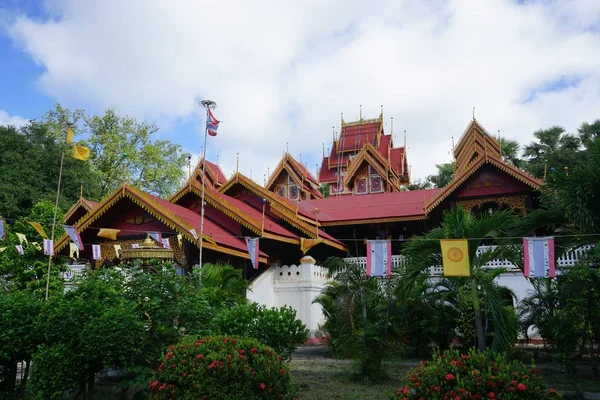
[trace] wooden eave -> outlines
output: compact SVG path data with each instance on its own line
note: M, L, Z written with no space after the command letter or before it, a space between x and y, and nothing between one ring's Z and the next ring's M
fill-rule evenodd
M87 212L85 213L89 213L92 209L89 205L84 202L82 198L80 198L67 212L64 216L64 220L67 220L81 207Z
M427 220L429 218L424 214L420 215L401 217L378 218L364 219L355 220L333 221L329 221L321 222L322 227L337 226L355 225L364 224L387 223Z
M529 186L535 190L539 190L543 182L535 178L491 155L487 155L479 158L476 162L472 163L465 171L456 177L446 186L442 192L428 203L425 208L426 215L430 212L444 200L450 196L455 190L485 164L489 164L494 166L515 179Z

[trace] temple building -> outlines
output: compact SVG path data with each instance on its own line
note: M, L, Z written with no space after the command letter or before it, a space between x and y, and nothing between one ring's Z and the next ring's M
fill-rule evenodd
M363 195L375 193L400 192L401 186L410 183L410 174L406 152L406 135L403 147L394 147L393 134L386 135L384 131L383 110L379 117L374 119L362 119L362 112L359 120L354 122L345 122L342 115L339 139L334 136L332 146L328 156L324 156L319 175L319 183L329 185L329 195L345 195L352 194Z
M101 265L107 260L119 259L120 253L145 243L149 232L159 232L173 251L173 260L182 266L189 267L198 263L203 186L204 190L203 254L202 262L225 262L244 269L246 278L251 279L268 265L291 265L307 254L321 262L331 256L361 256L365 254L365 239L392 239L392 252L397 255L405 241L440 224L443 211L461 206L475 213L489 212L499 209L511 209L519 213L526 213L538 206L538 195L542 182L504 161L500 142L486 131L475 118L471 121L453 151L455 171L452 181L443 188L407 191L404 187L411 180L406 155L406 139L403 147L394 148L392 135L383 133L383 112L378 118L347 123L343 121L339 138L335 138L330 154L323 159L318 180L299 162L288 153L284 155L263 187L238 171L228 180L216 163L200 161L182 188L168 199L162 199L124 184L98 204L82 198L65 214L67 224L76 226L86 246L80 257L91 259L91 244L101 244L102 258L94 264ZM247 237L259 237L259 270L253 270L245 241ZM68 254L69 237L65 236L56 243L56 253ZM325 199L319 189L322 184L329 184L331 194ZM113 238L100 235L101 229L117 232Z

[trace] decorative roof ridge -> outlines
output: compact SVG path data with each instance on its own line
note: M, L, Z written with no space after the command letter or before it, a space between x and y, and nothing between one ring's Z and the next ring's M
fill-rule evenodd
M90 201L82 197L80 197L77 202L73 204L65 214L63 218L65 220L69 219L76 211L80 206L84 208L88 213L94 209L86 202Z
M469 122L469 123L463 132L455 147L453 152L455 156L464 145L464 141L468 136L469 132L471 132L471 127L474 126L478 127L481 132L486 134L486 135L490 136L486 129L475 119L474 119Z
M312 175L312 173L303 165L291 155L289 155L288 160L289 163L291 167L294 167L300 170L303 174L301 178L303 183L305 179L306 180L313 183L317 185L319 185L318 179Z

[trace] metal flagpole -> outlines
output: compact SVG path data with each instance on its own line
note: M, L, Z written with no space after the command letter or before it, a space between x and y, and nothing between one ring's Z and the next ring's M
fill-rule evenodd
M199 246L199 268L202 268L203 244L204 213L205 201L204 203L205 193L205 180L206 158L206 153L208 130L209 110L216 108L216 102L209 100L201 100L200 105L206 109L206 118L205 131L203 152L202 169L202 181L201 204L201 214Z
M55 230L57 214L61 183L63 168L65 154L65 150L63 149L61 158L56 197L53 220L51 232L51 241L53 247L54 243ZM45 291L45 299L47 302L49 295L49 285L51 268L52 256L53 250L49 255L48 261L47 276ZM69 128L67 124L65 124L66 128Z

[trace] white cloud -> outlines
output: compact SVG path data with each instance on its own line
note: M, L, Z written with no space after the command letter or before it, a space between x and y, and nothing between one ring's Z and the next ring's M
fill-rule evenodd
M583 121L600 118L600 61L596 49L600 48L600 7L595 0L577 2L572 8L561 2L527 2L523 5L503 0L406 1L388 0L367 7L365 1L315 0L293 3L278 1L221 1L208 4L195 1L53 0L52 19L42 20L19 15L8 31L13 39L46 70L38 82L42 90L58 100L94 108L117 107L118 112L158 121L196 116L200 135L203 113L195 104L203 97L218 101L217 117L223 120L218 137L210 140L208 159L220 154L220 163L228 175L235 169L236 153L240 152L240 169L261 183L263 174L275 167L288 142L291 154L302 158L312 172L321 158L321 143L331 147L331 126L339 126L340 111L348 121L358 117L358 104L362 104L364 117L376 117L383 104L386 119L394 115L397 145L405 128L408 132L409 160L415 178L435 172L434 164L449 161L452 136L456 142L470 120L473 105L478 119L489 131L527 143L537 129L559 124L572 131ZM524 104L535 90L565 77L579 79L579 84L559 91L539 92ZM186 147L185 139L177 139Z
M27 120L19 116L15 115L10 115L4 110L0 109L0 126L3 125L9 125L14 126L18 128L27 124L28 122Z

